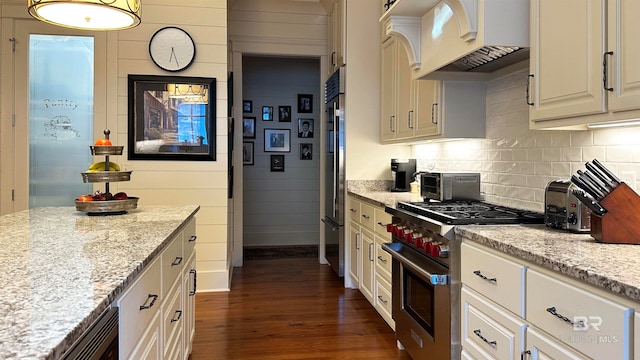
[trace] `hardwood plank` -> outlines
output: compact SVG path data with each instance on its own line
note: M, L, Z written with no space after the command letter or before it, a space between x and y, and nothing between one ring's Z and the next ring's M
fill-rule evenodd
M319 264L315 258L248 259L242 268L235 268L230 292L200 293L196 294L196 332L191 360L218 359L274 359L279 360L296 359L411 359L406 352L396 349L395 334L358 290L344 288L342 282L328 266Z

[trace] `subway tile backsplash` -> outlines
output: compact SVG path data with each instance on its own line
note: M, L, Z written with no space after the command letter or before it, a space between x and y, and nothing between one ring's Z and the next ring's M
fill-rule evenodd
M544 210L544 190L549 181L563 178L567 179L579 169L584 170L584 163L597 158L619 176L622 172L635 174L635 179L640 179L640 127L618 128L578 131L561 131L529 130L528 109L524 97L528 71L524 69L491 81L487 85L487 139L473 139L438 143L414 145L412 149L419 171L481 172L482 191L486 201L498 204L539 211ZM638 183L628 184L637 191Z

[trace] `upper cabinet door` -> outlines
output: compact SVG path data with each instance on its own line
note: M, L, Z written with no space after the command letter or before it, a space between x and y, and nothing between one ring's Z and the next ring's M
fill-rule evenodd
M603 58L605 51L605 0L531 0L531 39L529 99L530 107L530 120L534 122L542 120L601 113L607 112L603 82Z
M640 66L637 65L640 58L640 43L637 38L640 33L640 23L636 17L640 12L640 1L634 0L617 0L608 2L608 27L608 53L607 85L609 89L609 109L614 112L640 108Z

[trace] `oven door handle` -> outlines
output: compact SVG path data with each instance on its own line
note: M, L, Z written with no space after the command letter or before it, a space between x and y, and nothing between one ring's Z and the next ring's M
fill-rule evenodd
M380 246L386 251L395 259L399 261L404 267L408 268L419 276L433 285L448 285L450 282L448 271L436 271L430 272L428 268L427 261L431 261L424 259L409 259L409 257L401 254L403 245L399 243L384 243ZM420 266L416 263L420 261ZM432 267L441 267L436 265L435 265Z

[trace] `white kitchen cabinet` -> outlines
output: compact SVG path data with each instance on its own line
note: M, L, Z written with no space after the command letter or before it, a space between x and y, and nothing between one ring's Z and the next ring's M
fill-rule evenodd
M462 323L461 336L463 348L469 358L483 359L514 358L499 352L505 349L492 343L507 344L510 353L519 349L525 353L524 359L599 359L603 358L632 359L633 339L631 326L634 310L626 303L592 287L518 259L478 244L464 240L461 248L462 276ZM512 288L517 302L502 289ZM475 273L475 268L480 269L480 274ZM525 284L524 293L520 284ZM480 337L476 332L480 328Z
M391 316L391 296L392 292L391 279L391 265L392 259L389 253L385 252L381 247L382 243L391 242L390 234L386 231L386 225L391 222L391 215L385 212L383 207L377 206L363 202L351 197L348 203L349 229L349 262L348 266L350 279L353 287L357 286L366 299L370 301L374 307L391 328L395 330L395 324Z
M360 225L354 221L350 221L349 234L349 246L350 250L349 255L349 274L352 284L360 284L360 268L362 256L362 245Z
M328 56L329 60L328 69L328 75L332 74L341 66L345 65L346 49L345 35L346 7L346 0L337 0L332 4L332 8L328 16L328 21L327 25L328 33Z
M191 351L191 346L195 332L195 297L190 294L195 295L195 219L191 218L184 228L175 235L161 252L114 303L119 309L119 359L187 359Z
M375 264L374 260L375 244L373 233L364 228L361 228L362 249L361 256L362 269L360 285L360 290L367 299L373 304L374 302L374 294Z
M381 76L381 140L383 143L410 138L413 134L413 130L409 127L410 117L412 116L411 101L411 75L407 53L404 49L400 41L393 37L389 37L382 43Z
M635 36L640 33L640 25L634 17L640 10L640 3L634 0L594 1L570 0L559 2L551 0L533 0L530 4L531 27L530 72L527 93L527 101L530 106L530 127L534 129L572 127L595 123L636 118L640 112L640 69L636 66L640 58L640 51Z
M392 143L412 142L448 138L481 138L485 136L486 85L482 82L443 80L412 80L407 53L400 41L393 37L388 37L382 45L381 126L381 143Z

